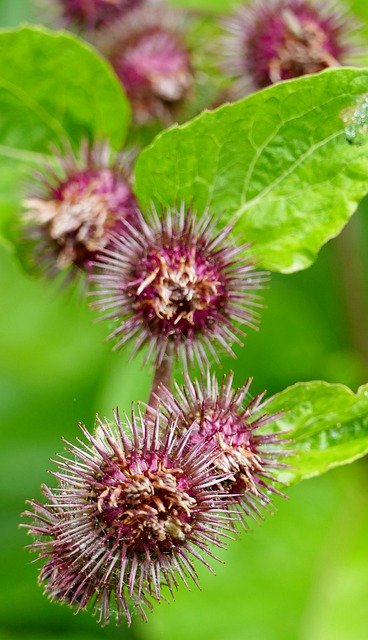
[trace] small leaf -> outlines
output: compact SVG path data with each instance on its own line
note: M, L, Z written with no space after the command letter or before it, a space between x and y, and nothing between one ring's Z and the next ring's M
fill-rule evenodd
M320 475L335 467L350 463L368 453L368 384L361 387L355 395L347 386L319 381L298 383L275 395L267 405L267 413L284 412L284 416L274 423L274 430L287 431L291 439L290 449L293 453L290 463L290 469L281 472L280 479L290 485L312 477Z
M366 145L359 147L348 143L341 114L368 91L368 70L340 68L274 85L243 100L203 114L185 125L164 131L141 155L136 168L136 192L143 208L152 200L165 206L184 201L201 211L208 206L223 217L224 222L233 217L237 218L237 232L244 240L253 242L254 252L263 266L272 270L288 273L306 268L314 261L321 246L340 232L368 190L368 155Z
M114 148L120 148L128 129L130 113L129 106L118 81L107 63L88 45L71 34L60 32L55 33L40 27L23 27L15 30L4 30L0 32L0 180L1 184L0 205L0 233L18 210L25 179L29 178L37 166L50 152L52 145L62 148L68 140L76 147L83 138L108 139Z

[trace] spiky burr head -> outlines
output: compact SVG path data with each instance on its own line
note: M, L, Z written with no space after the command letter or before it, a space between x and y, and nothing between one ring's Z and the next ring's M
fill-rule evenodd
M238 503L240 513L244 516L243 521L247 525L248 516L252 518L262 517L263 508L270 506L272 494L283 495L279 488L278 471L288 465L284 464L291 453L285 445L285 436L269 428L281 414L267 414L267 401L264 400L265 391L250 399L249 390L252 379L248 379L240 389L233 388L233 374L224 377L219 384L215 375L209 372L200 379L192 381L186 374L184 386L175 385L174 394L163 388L160 392L160 398L166 413L177 420L179 431L184 434L188 428L191 434L188 441L189 448L200 442L207 442L211 449L215 447L217 454L214 460L214 469L218 474L225 473L228 477L219 484L222 491L235 494L234 501Z
M56 1L62 20L67 24L73 25L87 31L98 29L105 26L122 17L129 11L142 4L145 0L56 0Z
M160 121L167 126L176 120L182 106L191 96L194 85L194 72L192 62L192 55L186 40L186 23L185 14L171 8L165 2L151 1L130 12L123 19L104 31L97 40L97 46L108 59L120 79L132 105L134 118L137 124L142 124Z
M359 52L358 40L354 32L359 28L358 23L348 15L344 5L334 0L255 0L249 5L240 7L223 23L228 35L223 40L222 65L229 75L237 79L233 88L234 97L239 97L251 90L257 90L274 83L307 74L320 72L326 68L349 64Z
M115 348L122 348L129 340L134 339L134 354L142 345L147 345L146 360L152 357L156 366L160 366L164 359L172 356L181 357L186 369L195 359L202 367L208 363L207 352L211 353L215 360L219 361L216 344L234 356L231 344L240 340L244 333L239 324L257 328L259 300L257 293L264 283L268 274L255 271L253 258L249 254L249 245L237 245L231 235L231 224L218 232L213 218L207 211L200 217L195 215L183 204L179 210L174 208L165 210L159 215L153 207L147 220L139 213L135 226L127 225L122 234L114 237L114 248L103 251L96 263L96 273L89 278L96 286L94 306L102 311L104 319L113 320L118 324L110 337L116 340Z
M113 159L108 145L97 143L93 145L84 142L77 155L70 151L58 154L51 161L40 168L29 186L29 191L24 203L24 235L31 245L31 261L45 270L48 275L53 275L65 269L88 271L93 260L99 251L108 246L111 233L119 230L126 219L134 220L136 202L131 187L131 155L123 154Z
M138 610L144 619L153 599L159 600L175 590L180 580L187 586L191 580L199 583L192 559L197 559L211 569L206 557L213 556L213 546L223 547L227 538L232 537L234 515L227 511L227 498L217 486L227 475L215 473L211 460L212 453L204 443L198 443L189 450L187 446L191 431L179 435L174 421L162 421L157 412L153 421L139 412L122 422L117 414L113 423L99 421L94 436L82 427L86 441L67 445L72 457L59 456L56 488L43 487L46 504L32 500L25 515L30 518L29 532L35 539L31 547L45 563L38 578L49 598L74 606L77 611L91 607L104 625L108 622L113 610L118 621L124 616L130 624L133 609Z

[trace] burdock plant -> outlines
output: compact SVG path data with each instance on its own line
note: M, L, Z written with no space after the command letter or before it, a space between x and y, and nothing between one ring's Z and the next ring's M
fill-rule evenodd
M132 609L136 608L145 619L145 608L151 608L150 599L162 599L162 583L172 594L180 579L187 587L190 580L197 582L193 559L198 559L210 569L206 556L216 557L210 547L222 546L233 530L232 515L227 509L231 499L221 489L221 483L228 477L227 473L217 473L211 462L216 456L203 441L192 447L187 446L192 430L178 434L175 421L169 419L162 427L158 411L153 421L133 412L131 418L122 423L117 414L113 424L98 422L95 437L82 428L87 441L78 446L67 443L71 458L59 456L58 471L54 473L59 485L56 489L42 488L48 504L31 501L32 511L25 514L34 520L29 530L37 539L31 546L46 562L40 574L40 581L49 597L82 609L92 602L101 622L108 623L112 607L119 619L124 615L130 623Z
M261 393L247 400L252 379L248 379L242 388L234 389L232 373L219 383L214 375L207 371L207 375L200 380L192 380L186 374L185 383L182 387L176 384L174 394L165 388L162 401L166 414L177 419L179 431L183 433L190 431L188 447L206 443L210 452L215 447L216 455L213 462L214 469L220 474L227 474L219 485L225 493L233 493L238 497L240 515L254 518L262 517L262 508L269 506L271 493L281 493L275 485L275 469L287 466L282 460L285 455L280 449L280 439L278 435L262 432L262 427L275 421L281 414L267 414L267 403L264 399L265 393Z
M238 342L245 332L237 325L257 327L259 316L259 297L257 293L267 277L267 273L255 270L254 261L249 251L249 245L238 245L231 239L232 225L228 225L220 232L216 231L215 221L208 211L199 217L183 204L179 210L169 208L158 213L153 207L147 221L138 211L134 224L126 224L121 234L114 234L112 248L101 252L99 261L95 263L97 271L90 279L97 284L95 306L103 311L105 319L115 319L118 325L109 337L116 338L116 348L120 348L133 338L134 352L147 343L146 361L151 357L158 366L175 356L181 356L185 369L196 360L200 366L206 366L209 352L219 363L218 346L234 357L231 343Z
M254 0L248 5L239 7L232 16L223 21L227 34L223 40L223 46L221 50L224 70L236 80L234 88L235 95L239 97L248 91L259 89L274 83L307 74L316 73L328 68L353 63L359 54L358 21L347 15L347 10L343 3L333 0Z
M107 311L106 318L119 321L113 333L119 348L135 338L134 353L146 344L146 360L152 356L156 371L147 413L122 423L117 415L115 427L98 421L97 435L85 434L90 443L80 448L70 445L76 460L61 457L58 489L44 488L47 506L32 500L33 512L26 512L33 520L29 530L36 539L31 548L47 561L39 576L48 596L83 609L92 602L101 622L108 623L113 605L119 620L123 614L130 623L132 606L144 617L152 599L161 600L161 583L172 594L180 576L185 585L189 577L197 583L193 557L208 565L205 555L214 556L212 548L234 533L237 520L268 505L276 480L273 473L281 464L274 459L286 455L281 451L267 451L267 446L278 441L278 436L259 436L252 433L275 417L261 417L252 424L245 416L259 408L259 396L245 410L240 406L249 386L241 392L230 392L232 379L218 391L215 381L181 413L165 385L170 387L173 360L180 356L187 372L195 356L200 366L208 366L207 350L219 362L215 344L234 356L230 344L244 334L235 323L256 326L259 302L257 293L268 274L256 271L246 245L237 245L231 234L231 224L218 232L211 214L196 215L183 203L179 210L169 208L158 214L154 206L146 219L137 208L134 217L122 219L120 230L110 233L108 246L100 251L91 280L96 285L97 307ZM198 424L197 413L203 403L204 423ZM187 376L188 391L183 390L184 397L195 389Z
M112 618L131 620L136 610L144 617L157 601L171 598L180 584L199 583L198 562L210 568L218 547L239 534L271 509L273 498L297 482L366 454L367 387L354 394L346 387L316 381L297 384L267 399L254 382L252 398L247 360L242 361L241 386L230 373L221 380L214 367L226 366L226 357L239 355L248 328L257 329L263 305L260 296L271 271L287 274L306 268L314 261L322 245L339 233L368 190L368 160L365 146L366 116L362 110L368 91L368 71L340 67L350 49L344 39L345 23L315 3L282 1L256 4L249 15L257 18L252 44L264 48L248 50L250 27L244 28L240 58L255 86L274 85L234 104L229 104L159 134L135 161L121 151L133 108L135 125L154 117L170 121L177 107L190 96L193 76L192 63L177 23L164 20L160 2L134 8L111 24L110 16L89 18L91 26L114 34L109 65L98 53L73 35L28 28L0 33L2 87L0 104L10 123L0 128L4 244L30 244L32 263L43 266L49 278L61 271L84 278L92 308L99 311L117 351L132 343L131 358L141 351L152 382L150 398L142 398L129 417L116 411L113 421L97 419L94 430L82 427L85 440L67 443L68 455L59 455L52 485L43 487L44 500L32 500L26 513L33 549L42 564L39 581L49 598L70 605L77 611L90 608L104 625ZM264 349L261 364L266 372L270 358L285 358L282 340L277 356ZM15 224L11 215L20 205L20 184L28 184L22 199L22 219ZM97 9L107 3L74 3L69 8ZM359 125L358 137L351 136L351 127ZM109 4L120 13L119 2Z
M134 119L138 125L158 120L167 125L175 121L180 112L181 107L190 99L194 90L194 71L191 51L186 40L186 16L168 6L166 2L159 0L146 0L100 32L96 42L98 47L111 63L125 90L132 104Z
M131 186L131 159L127 153L114 158L107 144L90 145L85 141L76 155L70 149L54 156L53 164L45 164L31 180L24 201L24 235L29 239L32 250L30 256L36 267L42 268L51 275L64 270L77 273L78 269L88 271L98 252L108 246L111 241L111 233L120 229L125 221L134 222L136 202Z
M113 22L144 2L144 0L56 0L56 6L64 23L78 28L85 32L97 30Z

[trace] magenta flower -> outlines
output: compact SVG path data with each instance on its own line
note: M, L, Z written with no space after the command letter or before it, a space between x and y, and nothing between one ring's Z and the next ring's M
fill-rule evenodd
M60 7L61 14L66 23L74 24L86 30L93 30L104 26L116 20L125 14L130 10L140 5L145 0L57 0Z
M278 489L277 471L285 466L285 458L291 453L286 451L280 434L269 431L265 434L261 429L281 416L267 414L264 409L268 403L263 401L265 391L251 400L246 400L251 382L250 378L241 389L232 389L233 375L227 375L219 386L215 376L208 371L207 376L193 382L186 374L185 384L182 388L176 383L174 396L166 389L162 389L161 400L167 414L178 420L178 429L184 434L189 428L188 448L196 447L200 443L207 442L210 448L214 446L217 453L214 463L214 471L229 476L218 486L223 490L236 495L235 501L239 503L240 512L251 517L262 516L261 508L269 505L272 493L282 495Z
M146 360L152 357L158 367L168 355L181 356L186 368L195 358L201 366L207 363L206 348L218 362L218 353L213 343L217 343L234 357L231 344L240 340L244 333L234 322L256 328L259 315L256 310L259 304L256 292L265 281L267 273L255 271L253 260L245 254L250 245L237 246L231 236L231 225L216 233L214 220L208 212L198 218L183 205L179 211L167 209L160 218L154 208L147 222L140 213L135 227L127 224L123 234L114 236L114 248L105 250L96 264L97 273L90 278L97 285L95 307L105 312L104 318L117 320L118 326L109 337L117 339L116 348L120 348L131 339L135 340L134 353L144 345L148 345Z
M211 470L212 453L205 444L200 442L188 450L187 445L191 430L178 437L175 424L171 421L165 422L159 439L160 419L157 413L154 423L133 413L132 420L123 425L117 415L115 424L99 422L94 437L81 427L88 443L77 446L68 443L71 459L60 455L59 470L53 474L58 480L58 488L43 487L46 504L30 501L32 509L23 514L33 519L28 531L35 539L31 547L45 563L38 578L49 597L73 606L77 611L91 606L103 624L109 621L111 612L115 612L118 621L124 616L130 624L134 607L145 618L145 609L152 607L151 599L161 600L163 585L173 594L180 578L187 587L189 581L198 582L192 559L197 558L210 569L206 556L216 557L211 550L212 546L224 547L224 539L232 537L234 515L227 511L227 499L217 487L226 477Z
M351 63L352 55L358 51L351 33L357 28L357 23L346 15L346 9L338 2L326 0L255 0L250 5L239 9L225 23L228 33L224 45L227 56L226 67L229 74L238 79L234 92L241 96L249 90L262 88L273 83L307 74L319 72L327 68Z
M123 221L134 219L136 202L131 187L130 156L124 155L112 162L107 145L97 144L90 146L84 143L77 158L71 151L55 159L55 164L46 165L39 171L24 203L25 211L24 215L26 235L31 241L34 253L34 262L41 264L50 276L70 266L88 270L97 252L108 246L110 233L120 231Z
M185 41L184 23L182 14L169 8L165 3L152 1L151 5L145 5L131 12L122 20L102 35L97 45L110 61L122 83L133 107L133 111L136 122L140 124L158 119L167 124L171 123L183 102L187 99L193 87L193 72L191 62L191 55Z

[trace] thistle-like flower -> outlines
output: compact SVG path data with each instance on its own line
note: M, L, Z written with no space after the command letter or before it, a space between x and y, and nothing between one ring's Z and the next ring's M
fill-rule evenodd
M209 546L223 547L226 538L232 538L234 514L227 512L226 498L217 487L226 476L213 471L212 453L201 441L189 450L187 446L191 431L178 436L175 422L165 421L163 426L157 413L154 423L138 414L132 414L132 420L122 424L118 416L114 425L99 421L95 436L82 427L87 443L76 446L67 442L72 458L59 456L59 471L54 472L59 486L54 489L42 487L48 503L30 502L32 509L23 514L33 519L28 532L36 538L31 547L45 562L38 578L49 597L73 606L79 611L91 605L102 623L107 623L113 610L118 621L124 616L130 623L134 607L145 617L145 608L152 608L151 599L161 600L162 590L172 592L178 585L178 577L188 587L188 580L198 581L192 560L196 558L209 567L207 556L215 557Z
M144 0L56 0L63 20L67 24L71 24L88 31L100 28L118 19L132 9L142 4Z
M47 165L39 171L24 203L25 236L31 241L33 262L40 264L49 275L54 275L59 271L72 266L84 270L88 270L97 252L108 246L111 232L120 230L124 221L134 219L136 202L130 184L131 179L130 160L128 155L123 155L112 162L108 146L104 144L89 145L84 143L77 158L71 151L62 156L56 157L54 163Z
M232 342L239 342L244 333L234 322L256 328L259 317L256 307L260 306L255 291L261 288L267 276L265 272L255 272L253 259L245 254L250 245L237 246L231 238L231 224L218 233L213 219L208 212L198 218L182 204L180 211L167 209L160 218L153 207L148 222L138 213L135 226L127 224L123 234L114 236L114 248L103 251L96 265L98 272L90 277L96 286L94 306L105 312L104 318L118 320L118 327L108 336L117 339L115 348L120 348L131 339L135 340L134 353L144 345L148 345L146 361L152 357L157 367L168 356L182 357L185 369L195 358L201 367L208 363L206 348L219 361L217 351L213 343L218 343L233 357Z
M151 2L130 12L121 20L105 31L97 42L98 47L111 63L121 81L132 104L135 120L139 125L156 119L168 124L173 121L180 107L190 94L193 87L194 79L190 52L185 41L184 19L182 14L169 8L164 2Z
M214 462L214 470L219 474L229 475L219 486L223 491L235 494L240 513L252 517L263 516L260 508L269 505L271 493L282 495L277 487L277 471L285 466L285 459L290 453L285 448L279 433L259 432L261 428L275 421L281 414L270 415L263 411L268 401L263 401L265 391L250 400L246 400L251 382L250 378L241 389L233 389L233 374L227 375L219 386L215 376L208 371L207 376L193 382L186 374L183 388L176 384L174 394L163 388L160 393L161 401L166 413L177 420L179 430L184 434L188 428L191 434L188 440L188 449L206 441L211 448L215 446L217 453Z
M250 5L239 9L224 23L229 35L224 39L225 65L228 74L238 79L233 91L238 97L250 90L256 90L277 82L307 74L319 72L327 68L350 63L358 49L351 34L359 26L351 17L347 17L345 7L335 0L255 0Z

